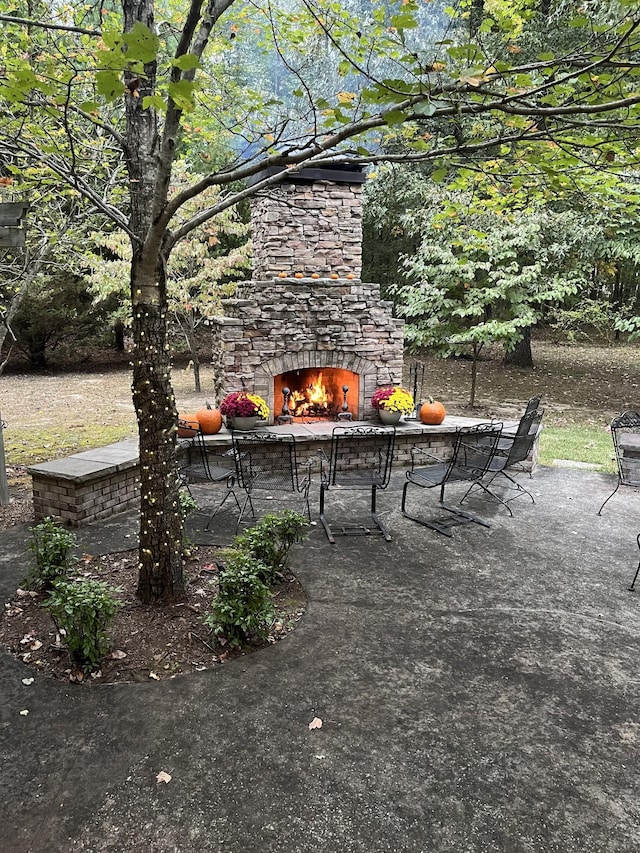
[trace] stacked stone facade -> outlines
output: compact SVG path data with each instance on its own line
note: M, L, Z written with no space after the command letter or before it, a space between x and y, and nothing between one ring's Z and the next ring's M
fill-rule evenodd
M239 284L235 298L224 301L225 315L214 322L213 338L215 391L218 401L227 392L245 388L264 396L273 415L283 402L274 400L274 377L284 372L306 368L344 368L360 375L357 419L374 417L369 401L378 386L401 383L403 371L403 321L393 317L391 303L381 299L379 284L361 282L362 247L361 174L356 175L352 184L346 173L344 179L280 184L255 200L252 211L254 271L253 280Z
M256 198L252 204L253 278L259 280L270 279L284 272L293 277L297 272L307 276L314 274L328 278L332 274L360 278L362 261L362 184L353 184L316 181L308 184L283 184Z

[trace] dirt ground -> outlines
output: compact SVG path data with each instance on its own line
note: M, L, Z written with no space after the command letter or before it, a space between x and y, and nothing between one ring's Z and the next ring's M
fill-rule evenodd
M47 596L23 586L18 589L0 617L0 644L29 666L52 677L73 683L90 682L109 683L160 680L182 673L205 670L265 645L263 641L240 649L231 648L225 640L211 635L203 620L217 589L218 566L216 560L219 549L198 547L185 562L186 600L178 605L160 608L141 605L135 595L137 580L137 551L114 553L99 558L85 553L73 572L74 577L106 582L118 590L113 596L122 604L107 632L112 647L99 669L87 677L71 659L55 624L41 603ZM276 615L265 644L275 643L289 634L303 614L306 602L304 591L293 574L287 573L272 592Z
M0 415L7 425L3 432L11 500L9 506L0 506L0 529L32 520L31 497L24 466L136 435L128 366L108 366L103 369L34 375L17 373L0 376ZM475 414L517 417L524 401L534 394L543 394L546 423L557 426L576 423L606 427L612 417L626 409L640 409L640 349L639 345L564 346L552 341L534 343L534 370L503 367L500 351L486 351L479 366ZM189 595L185 604L164 610L142 607L135 598L136 555L133 551L96 559L87 554L80 568L81 574L108 580L111 585L122 587L122 607L112 629L113 651L98 677L101 681L142 680L170 677L177 673L219 664L228 658L230 649L208 637L201 618L216 589L215 551L204 548L196 550L186 567ZM27 663L66 680L79 680L77 668L73 667L47 614L39 607L40 599L24 590L17 592L0 621L0 641ZM432 395L444 402L450 414L468 414L471 363L464 359L442 360L428 357L416 359L425 368L418 390L422 396ZM280 612L268 642L274 642L292 629L304 610L304 593L293 577L286 580L277 594ZM204 403L212 386L210 369L202 370L202 393L195 393L190 369L177 367L172 376L179 412L194 411ZM407 367L417 361L408 356ZM412 390L408 374L404 381Z

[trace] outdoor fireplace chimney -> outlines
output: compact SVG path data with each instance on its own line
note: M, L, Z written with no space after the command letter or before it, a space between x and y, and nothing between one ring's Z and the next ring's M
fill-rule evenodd
M265 397L273 420L282 412L282 387L288 387L298 374L308 376L310 370L321 371L325 380L341 388L344 382L331 375L331 371L347 371L350 375L349 405L355 420L375 417L369 399L378 386L402 383L403 361L403 321L393 317L391 303L381 299L379 284L362 282L362 186L366 177L360 166L300 169L252 199L253 280L239 283L235 297L224 301L225 315L214 322L214 355L215 397L246 387ZM333 402L326 409L333 413L341 397ZM258 180L278 170L273 170L259 174Z
M251 218L253 251L253 280L263 280L277 277L281 274L326 277L332 276L360 278L362 266L362 187L366 177L360 166L355 165L347 168L303 168L283 182L257 196L252 202ZM260 178L281 171L275 168L261 173Z

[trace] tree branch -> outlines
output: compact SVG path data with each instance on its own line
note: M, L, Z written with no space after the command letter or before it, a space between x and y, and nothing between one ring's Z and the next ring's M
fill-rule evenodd
M0 21L17 24L22 26L35 27L51 30L55 30L71 32L98 37L102 36L101 31L93 30L71 25L58 24L23 18L15 16L5 15L0 14Z

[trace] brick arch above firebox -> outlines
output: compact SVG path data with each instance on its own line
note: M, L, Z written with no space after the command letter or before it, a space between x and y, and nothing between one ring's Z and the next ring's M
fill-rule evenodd
M380 383L380 367L373 362L349 351L333 350L302 350L297 352L288 352L280 356L267 360L255 369L253 387L256 392L265 399L271 412L275 409L274 390L274 377L286 372L311 368L341 368L356 373L360 377L358 411L355 415L360 418L370 417L374 414L369 404L370 397Z

